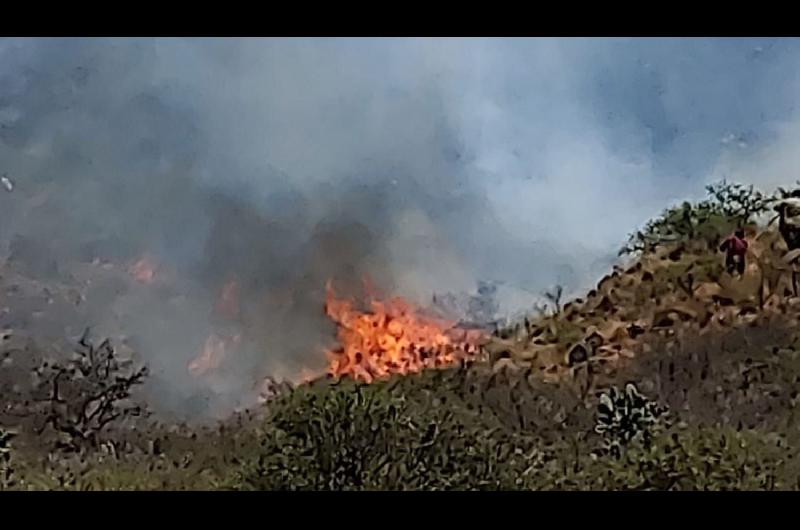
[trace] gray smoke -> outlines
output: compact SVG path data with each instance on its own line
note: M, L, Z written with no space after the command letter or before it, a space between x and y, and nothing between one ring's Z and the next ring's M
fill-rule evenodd
M501 308L508 312L532 306L532 294L559 282L571 290L585 288L607 269L628 233L674 200L697 196L710 178L739 175L743 181L770 182L791 172L800 53L798 40L762 39L7 39L0 41L0 172L12 176L18 188L3 197L0 241L6 249L20 235L36 241L63 262L101 257L126 262L148 251L177 272L187 298L124 298L114 307L139 337L139 348L165 383L158 398L170 404L199 391L185 369L209 332L209 310L225 281L235 276L241 282L249 354L236 362L224 389L246 395L260 375L323 365L322 348L331 341L333 329L322 313L325 281L332 277L340 291L356 293L365 273L384 291L426 304L433 293L474 291L480 279L501 282ZM756 162L768 154L773 165L768 176Z

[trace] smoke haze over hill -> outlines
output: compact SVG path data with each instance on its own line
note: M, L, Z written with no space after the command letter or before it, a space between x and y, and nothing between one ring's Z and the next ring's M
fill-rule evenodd
M506 312L531 306L531 293L560 282L575 290L587 286L608 268L626 235L675 200L699 195L709 180L726 176L769 186L794 181L800 41L793 39L5 39L0 42L0 170L16 181L15 193L1 195L0 241L4 250L20 235L41 243L59 262L101 256L124 262L149 251L191 285L198 304L212 302L222 284L234 274L240 281L259 341L236 376L262 371L275 359L295 367L315 362L332 331L321 309L327 278L349 287L367 273L382 290L425 303L433 292L472 291L479 279L505 282L500 299ZM141 299L127 307L131 323L144 337L143 353L167 379L179 379L208 324L204 309L171 311Z

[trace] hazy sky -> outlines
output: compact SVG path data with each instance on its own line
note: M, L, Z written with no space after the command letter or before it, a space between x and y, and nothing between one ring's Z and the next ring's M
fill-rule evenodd
M290 189L309 199L308 217L325 217L331 206L323 189L366 186L396 190L392 214L430 238L440 237L459 254L521 247L526 269L559 265L541 256L542 245L559 254L585 249L590 259L615 249L630 230L675 198L695 194L716 171L734 172L764 149L776 149L794 122L800 45L794 39L370 39L322 39L4 40L0 45L0 115L4 163L12 169L24 161L33 172L69 156L71 168L92 178L114 181L115 175L94 176L87 164L103 164L103 172L126 174L129 179L161 179L178 165L191 166L192 181L221 188L250 185L244 196L258 207L276 187ZM469 266L490 274L496 266L484 254ZM117 200L138 203L150 197L120 196ZM513 272L518 282L541 283ZM479 204L480 212L470 212L466 204ZM446 205L446 194L458 205Z

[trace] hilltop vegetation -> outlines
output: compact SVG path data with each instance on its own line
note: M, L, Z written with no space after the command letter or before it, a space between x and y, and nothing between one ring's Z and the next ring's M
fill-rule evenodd
M633 235L623 252L631 262L607 275L586 297L563 303L554 293L552 309L497 330L481 359L457 367L392 378L368 385L349 380L321 379L300 386L276 385L275 396L261 408L210 427L160 424L134 402L135 387L145 374L140 367L117 363L109 344L90 350L87 342L70 363L44 366L23 364L12 352L5 352L0 383L4 402L0 436L0 489L389 489L393 490L450 489L800 489L797 453L800 441L795 415L800 385L800 301L791 294L791 265L784 263L785 246L773 228L756 223L775 197L741 186L722 183L709 187L709 199L672 208ZM718 244L736 226L745 226L751 246L748 268L742 278L733 278L723 270ZM74 394L54 392L63 385Z

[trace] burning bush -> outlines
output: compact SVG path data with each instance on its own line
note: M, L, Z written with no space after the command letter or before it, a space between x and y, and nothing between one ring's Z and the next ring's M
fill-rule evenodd
M417 372L427 368L440 368L474 356L478 352L481 333L456 328L453 323L423 315L404 300L397 298L384 302L373 299L370 303L371 311L362 311L356 308L353 300L337 299L329 282L327 289L326 314L339 325L337 336L341 345L339 349L329 352L330 361L329 372L335 376L348 375L367 383L394 373L404 374Z

